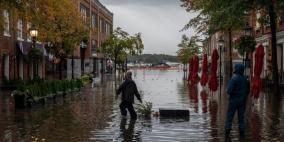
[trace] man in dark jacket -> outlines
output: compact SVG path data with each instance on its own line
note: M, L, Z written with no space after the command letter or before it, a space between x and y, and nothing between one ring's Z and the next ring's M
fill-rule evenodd
M134 99L134 94L138 100L142 103L142 101L139 93L137 89L137 87L135 83L132 79L132 74L131 72L127 72L125 77L125 81L121 84L116 93L118 96L122 91L121 101L120 105L119 105L122 117L126 117L127 113L126 109L128 109L129 112L131 116L131 119L137 119L137 115L133 107Z
M230 97L229 98L229 102L227 116L225 124L225 135L228 137L230 133L232 122L235 112L238 111L238 119L240 136L244 136L245 125L244 118L245 108L246 104L246 100L249 93L249 82L245 76L243 75L244 73L244 65L242 64L236 64L235 67L234 74L230 81L227 87L227 93Z

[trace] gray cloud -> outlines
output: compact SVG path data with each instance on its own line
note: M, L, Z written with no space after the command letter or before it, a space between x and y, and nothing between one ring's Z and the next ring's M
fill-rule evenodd
M180 7L180 3L179 0L100 0L108 9L114 13L114 25L115 27L119 26L124 30L132 34L139 32L141 32L144 43L145 48L143 53L159 53L175 55L178 49L177 44L180 42L182 34L186 34L189 36L193 35L193 30L190 30L183 33L179 32L192 16L191 14L187 13L184 9Z

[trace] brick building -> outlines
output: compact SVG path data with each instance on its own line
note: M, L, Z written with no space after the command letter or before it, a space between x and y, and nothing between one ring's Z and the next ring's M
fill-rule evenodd
M261 15L257 13L253 13L248 17L248 21L249 25L253 28L252 36L254 36L257 43L257 45L262 44L265 48L264 66L263 67L262 78L269 76L271 77L272 67L272 58L271 47L270 26L268 25L262 25L257 21L260 16ZM229 40L228 38L229 36L227 32L218 32L207 38L204 42L204 47L205 47L207 51L209 56L209 60L210 60L210 56L214 48L218 48L219 54L222 53L222 66L221 73L228 76L229 72ZM280 79L283 83L284 79L284 16L282 16L278 18L277 23L277 58L279 74ZM233 49L232 50L232 57L233 65L236 63L242 63L244 57L238 54L237 50ZM232 46L234 46L237 40L243 35L242 31L233 31L232 34ZM225 48L220 52L218 47L217 42L220 36L223 36L225 41ZM246 72L248 76L252 69L254 62L252 59L250 68L248 68ZM253 58L251 57L249 56L249 58Z
M230 60L229 41L229 33L227 32L217 32L209 37L203 41L203 46L207 52L209 63L211 63L211 55L215 47L217 49L219 54L218 67L217 75L219 75L220 71L220 62L221 64L221 74L226 80L229 79L229 74ZM243 61L243 56L242 56L238 53L236 49L233 48L235 44L235 42L242 33L235 31L233 31L232 34L232 63L233 67L236 63L242 63ZM224 47L220 48L218 45L218 41L221 36L225 42Z
M47 54L44 54L43 61L36 66L31 63L26 62L25 58L32 46L32 41L29 32L30 27L31 29L31 22L18 18L17 19L7 10L1 11L1 13L3 16L3 23L4 21L3 29L0 33L0 77L1 83L5 77L8 80L20 78L23 79L33 78L36 75L44 79L50 73L56 75L58 70L58 66L49 58ZM104 71L105 63L104 56L96 52L102 43L113 30L113 14L97 0L78 0L78 11L82 14L86 21L89 21L90 30L88 36L88 40L81 43L79 47L75 50L73 56L66 60L66 63L63 68L64 77L71 78L72 74L72 57L73 59L73 69L74 77L78 77L85 73L90 73L94 71L100 74L100 71ZM44 52L45 51L44 44L37 42L35 47L38 48Z
M29 63L24 60L24 55L27 55L32 46L32 41L31 37L29 33L29 29L31 28L31 22L23 20L24 19L18 18L16 19L8 10L4 10L0 12L3 16L4 25L3 29L0 33L0 78L1 82L5 78L9 80L14 79L20 79L18 78L25 79L32 78L36 75L42 78L46 77L45 76L45 65L44 61L35 66L35 64ZM37 42L35 47L44 50L44 45L38 42Z
M264 64L262 77L263 76L264 78L266 76L271 77L272 73L272 57L271 47L272 49L271 42L270 28L269 24L262 24L258 23L258 19L259 19L261 15L260 13L256 13L254 14L253 14L250 20L253 27L253 33L255 37L255 39L258 44L262 44L265 48ZM279 73L280 81L284 81L284 33L284 16L279 16L281 17L278 17L276 25L277 29L276 28L277 34L276 32L277 48L277 60Z
M78 8L85 20L88 20L89 22L90 29L87 42L82 42L79 48L74 52L73 61L73 69L74 77L78 77L82 75L82 74L96 72L100 75L105 69L106 60L102 54L97 53L97 49L99 48L101 44L111 33L113 29L113 14L104 6L97 0L80 0L78 3ZM67 77L70 78L72 77L72 60L70 57L67 62Z

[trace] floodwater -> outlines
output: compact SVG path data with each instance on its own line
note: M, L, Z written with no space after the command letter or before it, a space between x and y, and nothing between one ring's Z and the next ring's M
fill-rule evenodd
M181 142L200 141L225 141L223 128L224 124L227 107L227 94L217 92L211 93L207 87L203 88L199 85L193 86L189 86L183 80L183 72L178 70L133 70L133 78L136 82L144 101L149 101L153 103L153 108L156 112L159 108L167 108L190 109L190 116L188 119L180 118L164 118L154 117L147 119L140 117L135 121L126 120L121 118L118 106L120 101L115 99L114 95L115 85L112 76L106 75L101 84L94 88L87 87L80 93L69 94L65 99L58 100L56 104L50 104L43 107L36 107L30 110L15 110L13 100L7 92L1 92L0 97L0 142L44 141L53 142L71 142L100 141L104 142L115 141L127 141L172 142L177 141ZM253 105L249 99L246 114L246 132L245 141L283 141L284 137L284 99L282 94L280 98L275 98L273 94L268 94L272 91L263 90L258 101ZM237 118L236 114L234 121L230 141L239 141Z

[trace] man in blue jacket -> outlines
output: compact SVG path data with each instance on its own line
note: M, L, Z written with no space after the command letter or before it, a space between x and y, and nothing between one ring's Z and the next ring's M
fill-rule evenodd
M118 96L122 91L121 102L119 106L121 111L121 115L124 117L126 117L127 113L127 109L128 110L131 116L131 119L136 119L137 117L137 115L133 107L134 99L134 94L138 100L142 103L142 101L139 93L137 89L137 87L135 83L132 79L132 74L131 72L127 72L125 76L125 80L119 87L116 93Z
M235 112L238 111L238 116L239 130L240 136L244 136L245 126L244 116L246 104L246 100L249 93L250 88L249 86L249 82L245 76L243 75L244 73L244 65L242 64L236 64L234 68L234 74L229 83L227 87L227 93L229 96L229 102L226 120L225 125L225 134L227 138L230 134L231 127L232 125L232 121L234 117Z

